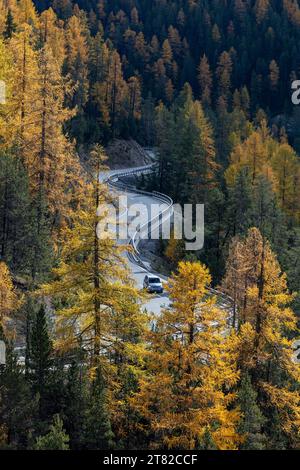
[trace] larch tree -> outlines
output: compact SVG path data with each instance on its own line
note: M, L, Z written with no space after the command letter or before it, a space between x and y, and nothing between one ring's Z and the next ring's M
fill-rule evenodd
M254 7L255 14L256 16L256 20L258 24L262 23L262 22L266 17L270 6L269 4L269 0L256 0Z
M99 122L104 133L108 134L110 126L110 110L108 100L107 79L110 66L110 52L106 44L104 43L102 35L99 33L93 38L91 38L91 44L89 50L89 65L91 81L92 84L91 91L92 102L97 106L97 121Z
M190 112L190 119L192 130L194 127L195 134L192 152L193 157L191 167L189 174L191 178L191 199L198 202L201 200L206 201L208 192L216 183L216 173L218 166L216 160L216 154L212 128L204 113L203 109L200 102L195 101Z
M12 2L12 10L14 14L15 19L18 26L22 26L25 24L30 24L34 28L38 26L39 18L34 4L32 0L22 0L19 2Z
M38 72L38 62L37 53L34 49L34 40L32 27L27 24L24 24L21 31L17 32L8 43L8 47L14 59L13 79L11 97L8 101L7 106L8 112L10 113L8 123L10 123L10 138L9 145L13 142L18 146L20 154L27 168L32 165L32 157L36 132L36 122L37 106L36 99L38 95L38 84L37 80Z
M136 93L130 97L128 89L128 85L124 79L122 69L122 65L119 54L115 50L109 51L106 45L102 45L98 36L97 41L94 45L95 49L92 53L91 57L94 69L97 74L97 79L92 89L92 95L95 102L100 113L100 119L106 126L110 125L112 135L117 136L129 115L130 103L136 105L138 101L139 89L137 82L131 83L132 89ZM126 105L129 101L129 109L126 111ZM101 49L99 57L96 50ZM131 98L136 98L135 103Z
M16 24L14 21L13 15L11 10L9 7L8 10L5 23L5 29L3 33L4 40L5 39L10 39L15 31L16 31Z
M164 62L164 63L167 67L171 64L173 56L172 51L172 49L170 43L168 39L167 39L163 42L162 47L162 58Z
M241 171L248 171L254 187L259 179L259 178L264 177L269 181L276 195L281 208L296 219L299 217L299 197L297 189L300 167L296 154L292 147L286 141L278 142L271 137L266 126L265 121L263 121L260 128L254 131L242 142L237 142L232 151L230 157L230 164L225 173L228 186L231 188L236 184L236 180Z
M270 146L273 142L267 132L264 123L262 128L252 132L248 138L243 142L237 143L230 155L230 164L225 173L226 180L229 186L233 184L237 175L241 169L247 167L249 170L251 177L252 184L254 184L257 177L262 174L272 176L269 162L270 156Z
M46 43L39 51L39 66L38 77L39 93L37 103L37 109L38 113L37 120L37 138L35 144L35 173L37 193L41 196L46 195L50 212L54 215L54 225L57 221L55 217L62 217L68 209L66 202L70 196L73 185L72 179L79 176L79 168L77 159L75 156L72 144L68 141L63 132L63 125L74 113L64 106L65 93L67 93L69 88L69 83L62 76L59 64L53 55L51 47Z
M204 106L207 106L211 104L211 100L212 78L212 74L211 72L209 63L207 58L205 54L201 57L200 63L198 69L198 79L201 92L201 100Z
M141 115L141 90L140 83L137 77L134 76L129 78L128 83L128 119L129 125L131 130L134 131L134 125L135 121L140 119Z
M112 51L110 58L110 63L107 76L106 85L106 100L109 106L110 111L111 123L112 134L114 137L121 127L122 115L124 112L124 108L123 104L128 95L128 87L126 82L123 77L122 65L119 54L115 51Z
M12 142L12 134L15 135L15 128L14 123L15 115L12 108L11 97L14 87L15 73L14 62L13 64L14 59L12 53L2 39L0 39L0 77L2 88L4 83L5 89L1 88L1 94L5 93L4 100L6 102L0 102L0 128L1 148L9 147Z
M269 78L271 90L274 92L277 90L278 84L279 83L280 71L278 66L275 60L272 60L269 65Z
M72 81L75 86L74 92L71 96L71 102L72 106L76 106L78 108L78 112L81 112L88 99L88 92L89 88L87 63L88 59L88 32L86 27L81 20L81 19L74 15L68 21L66 28L66 52L65 71L69 74Z
M227 101L229 97L231 82L232 64L232 60L228 52L224 51L219 57L218 64L216 71L216 75L218 80L219 96L221 96Z
M276 181L276 189L281 207L293 216L299 213L299 198L295 193L295 189L298 192L295 185L295 177L299 172L300 168L298 158L296 153L290 145L286 143L283 143L278 146L271 159L271 163Z
M236 252L236 266L228 265L225 280L227 287L226 292L236 299L240 329L239 363L242 369L250 374L253 385L258 394L258 403L265 417L271 421L274 413L278 414L281 431L287 436L292 447L297 446L299 442L299 428L300 396L296 386L300 376L300 367L293 359L293 337L297 331L297 323L295 315L289 306L293 299L287 288L286 275L282 273L278 262L267 240L263 238L258 229L251 228L245 240L234 240L231 249L232 257ZM235 285L239 286L238 292Z
M40 18L39 31L41 44L47 44L51 49L53 56L58 63L61 68L62 66L66 55L65 34L60 21L57 17L51 7L41 13Z
M134 405L144 420L150 436L155 436L155 441L150 443L152 447L197 449L207 432L218 449L233 449L237 447L240 439L235 430L239 417L239 412L232 405L235 396L232 390L238 379L238 372L236 366L236 334L224 335L226 324L226 312L217 307L215 298L207 296L211 278L207 268L197 262L179 262L177 274L173 274L169 281L168 289L171 301L170 308L164 309L161 316L157 319L155 328L149 339L150 345L147 361L147 374L140 382L140 390L133 399Z
M19 302L16 291L13 285L11 275L7 266L2 260L0 263L0 336L2 337L3 333L5 336L11 331L10 325L11 315L18 307Z
M73 214L71 227L66 227L62 234L63 242L60 265L53 270L54 280L43 287L43 293L62 300L62 306L56 310L57 324L57 346L63 349L74 348L80 343L88 354L92 378L100 370L105 382L109 382L111 387L115 386L115 393L117 393L118 373L128 366L133 371L141 359L139 343L144 327L145 317L140 312L139 295L129 278L123 253L126 247L117 244L115 236L106 234L105 226L110 221L107 205L112 202L107 186L99 181L99 174L103 169L104 151L99 145L91 150L92 181L87 187L80 208Z

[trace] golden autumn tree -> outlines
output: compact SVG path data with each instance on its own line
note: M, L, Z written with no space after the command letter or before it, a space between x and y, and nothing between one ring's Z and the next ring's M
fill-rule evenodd
M215 146L211 124L205 115L202 105L199 101L194 101L192 104L187 104L187 108L185 117L187 130L186 128L187 135L191 133L191 164L187 171L191 186L191 192L190 197L194 202L205 201L208 196L208 190L215 186L216 182L216 173L218 166L216 159L216 153Z
M58 19L51 7L41 13L40 18L39 30L40 38L42 44L46 43L51 49L53 56L60 66L62 67L64 59L66 54L65 39L65 34L62 21Z
M216 71L216 75L218 80L219 88L219 95L222 96L225 101L227 101L230 92L231 82L232 64L232 60L230 55L226 50L220 54Z
M21 26L25 24L29 24L37 28L39 20L37 12L33 0L22 0L20 1L12 1L12 12L14 13L14 17L17 24Z
M68 218L71 198L75 202L74 193L81 183L80 167L73 145L64 134L63 127L73 114L65 105L65 97L72 92L68 80L62 76L63 53L61 48L56 47L63 33L57 25L56 17L51 10L42 14L40 23L33 21L34 10L24 7L19 16L16 14L19 24L16 32L2 46L5 52L6 65L3 73L7 78L7 102L0 108L0 130L3 146L9 148L13 147L23 163L29 178L32 202L32 224L34 260L31 267L32 277L35 278L40 269L42 254L42 246L51 231L57 241L57 234Z
M110 111L110 120L111 124L112 134L114 136L116 135L117 129L119 129L121 122L123 116L124 119L124 103L127 98L128 94L128 87L126 82L123 77L122 64L119 55L117 51L113 51L110 55L109 65L106 80L106 101L109 107Z
M13 57L10 51L4 41L0 39L0 78L2 85L6 89L1 89L1 93L5 94L4 98L5 102L0 104L0 132L1 146L7 146L7 142L11 140L10 134L12 129L13 124L12 120L13 116L8 107L8 103L10 102L13 85L14 70L13 63Z
M257 177L263 173L266 177L270 171L270 166L269 162L270 156L270 143L272 142L264 121L261 128L253 131L247 139L243 142L239 142L234 148L230 156L230 164L225 173L227 184L232 185L237 175L242 168L249 167L252 183L254 183Z
M74 113L63 105L66 91L68 91L69 83L63 78L59 64L53 55L52 48L47 43L39 50L38 61L39 68L37 79L39 88L36 102L36 130L34 146L32 150L32 165L30 169L31 178L39 198L46 197L48 207L53 217L53 224L59 227L61 219L68 216L68 204L73 195L72 189L80 180L80 171L79 164L72 145L63 133L63 125Z
M201 92L201 100L204 105L210 105L211 103L212 76L209 63L207 58L205 54L201 57L200 63L198 69L198 79Z
M106 44L104 43L102 35L98 32L94 38L91 38L91 42L90 46L89 55L91 74L94 83L91 90L91 95L93 100L97 106L98 114L98 120L101 124L101 128L108 130L110 125L110 113L108 99L108 93L106 81L110 62L109 55L110 57L110 52Z
M130 103L134 105L133 111L137 113L137 107L140 91L139 85L136 79L130 83L130 90L136 93L132 95L128 90L128 86L123 76L122 65L119 54L115 50L109 51L108 47L101 42L101 36L97 35L93 43L91 54L91 59L94 71L96 75L96 81L92 89L92 93L93 99L100 113L100 119L106 126L110 125L113 137L117 134L124 119L127 119L129 115ZM129 103L129 108L126 112L126 102Z
M31 158L35 142L36 128L36 101L38 94L38 84L37 80L38 72L38 62L37 53L34 48L34 37L32 27L25 22L21 30L16 33L8 43L7 47L13 57L14 65L12 72L12 88L11 95L7 102L7 143L10 147L13 143L18 146L21 157L27 167L31 164Z
M77 106L79 112L81 112L88 99L89 82L88 81L88 70L87 66L89 53L88 46L88 30L82 19L74 15L68 20L65 35L66 53L65 70L70 76L72 81L75 86L74 92L72 95L71 103L73 106Z
M64 230L60 265L53 272L54 280L43 287L42 293L61 300L63 306L56 311L57 325L57 346L64 349L73 348L80 343L89 356L92 377L99 369L116 393L120 370L128 366L134 372L136 364L141 360L139 342L145 319L140 312L139 295L130 279L123 254L126 246L118 245L116 240L105 231L105 226L109 221L107 205L112 202L107 186L99 181L99 174L103 169L103 149L97 145L91 152L92 174L92 181L86 188L80 208L73 214L72 225Z
M18 308L19 302L12 280L11 275L7 266L4 262L0 262L0 338L4 334L6 337L9 333L11 325L9 325L11 318L11 313Z
M271 420L275 412L279 416L280 430L288 437L296 448L299 443L300 396L298 387L300 376L300 367L293 359L293 337L297 331L297 318L289 306L294 297L288 292L286 275L282 273L278 262L270 247L268 241L263 238L258 229L251 228L245 240L234 239L230 250L229 259L235 258L235 264L228 263L223 285L225 292L235 299L239 328L240 345L239 350L239 363L243 371L251 374L253 385L258 393L260 406L265 416Z
M269 73L270 87L272 91L276 91L278 86L280 75L280 70L275 60L272 60L269 65Z
M211 281L211 277L206 267L197 262L179 262L178 273L170 277L168 290L171 301L171 307L163 310L162 314L157 320L155 330L151 336L147 364L148 375L140 381L140 389L133 401L135 407L146 422L151 435L155 436L155 442L150 443L152 448L186 448L190 449L201 448L205 436L209 434L216 447L220 449L235 449L240 439L234 429L239 418L239 412L231 406L235 396L231 391L238 379L235 353L236 339L234 334L224 335L226 324L226 312L216 306L216 298L208 297L208 287Z
M284 142L277 146L276 150L271 157L271 163L275 178L276 178L276 186L275 190L278 195L278 199L280 204L283 209L292 215L299 214L300 205L299 207L300 200L299 195L298 184L300 169L299 161L296 153L290 145Z
M131 122L135 119L139 119L141 115L141 88L139 80L134 76L133 76L129 78L128 83L128 114L129 122Z
M270 6L269 1L270 0L256 0L254 7L255 14L257 23L260 24L264 20L267 15Z
M248 168L252 184L255 185L259 177L263 176L269 180L276 195L279 205L290 215L299 219L299 198L298 185L300 173L300 165L296 154L292 147L283 139L279 142L272 138L264 120L263 120L260 128L255 130L243 141L237 142L232 151L230 157L230 164L225 173L226 180L229 187L233 186L240 171L244 168Z

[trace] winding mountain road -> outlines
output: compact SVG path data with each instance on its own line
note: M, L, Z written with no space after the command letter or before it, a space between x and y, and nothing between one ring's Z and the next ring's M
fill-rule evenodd
M142 288L144 276L148 273L158 275L164 282L168 279L162 274L156 271L152 271L150 262L143 260L139 251L139 242L145 233L148 233L150 222L152 228L160 225L171 217L173 213L173 202L171 198L163 194L155 192L151 193L139 190L131 185L123 183L120 178L132 175L146 174L153 171L156 164L152 163L144 166L126 169L109 171L101 176L101 181L106 182L117 195L127 195L127 207L130 211L130 206L137 203L144 204L147 208L148 214L150 214L151 205L159 203L160 207L159 215L150 220L146 216L144 221L140 224L140 229L135 232L132 237L122 242L132 246L133 252L128 254L128 262L130 270L138 288ZM210 287L209 290L210 294L217 297L217 305L228 312L228 323L232 325L233 314L233 301L230 297L219 291ZM166 307L171 303L168 296L165 291L163 294L154 296L143 306L150 312L159 315L162 308Z
M145 214L141 222L140 227L131 237L123 241L119 241L119 243L125 243L131 245L132 249L132 253L127 253L129 268L138 288L142 290L144 277L148 273L153 274L150 263L142 259L138 247L140 239L148 232L150 222L152 225L152 229L160 226L162 222L167 220L172 216L173 210L173 201L168 196L158 193L151 193L139 190L129 185L125 185L120 179L125 176L143 174L153 171L155 164L145 165L145 166L120 170L112 170L101 175L101 180L107 183L115 193L117 197L121 195L127 196L127 211L130 211L130 207L136 204L143 204L149 215L151 211L152 204L159 204L159 213L150 221ZM144 304L144 308L148 311L156 315L160 314L162 308L167 307L170 303L167 293L165 292L161 294L152 295L150 299ZM155 272L162 280L167 281L167 279L163 274ZM123 212L118 219L121 219L125 212Z

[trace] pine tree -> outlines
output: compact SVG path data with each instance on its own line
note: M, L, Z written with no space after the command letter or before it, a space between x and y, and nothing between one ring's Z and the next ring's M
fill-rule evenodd
M34 447L35 450L69 450L69 446L68 444L69 440L69 436L65 432L63 428L63 423L58 414L53 417L53 424L51 424L49 432L46 435L37 437Z
M38 407L36 399L32 399L30 388L25 379L22 367L18 364L18 360L13 350L11 345L8 346L6 357L6 367L0 369L0 420L1 426L4 431L4 437L2 447L5 449L26 449L30 440L30 436L34 431L34 424L37 414Z
M104 384L103 378L100 371L98 370L96 378L92 386L89 405L85 422L85 431L84 438L87 449L98 450L105 450L114 448L114 435L112 431L110 418L108 408L109 405L107 397L107 391Z
M78 450L82 448L84 444L84 425L88 402L87 383L86 371L82 364L84 357L83 353L80 349L71 364L68 371L67 376L66 394L65 401L66 403L64 412L65 420L65 427L70 439L70 448Z
M205 115L201 103L196 101L193 106L190 112L190 119L192 132L196 132L192 146L191 166L188 170L191 183L191 194L190 199L195 202L204 201L207 199L207 192L215 185L216 179L216 171L218 166L215 160L215 148L211 126Z
M215 160L215 149L211 126L205 115L200 102L193 100L191 89L187 83L178 98L175 105L170 112L162 108L158 108L158 117L157 124L159 144L159 152L161 161L160 172L160 176L161 182L163 182L165 169L169 167L168 177L168 181L164 182L165 188L176 200L186 202L187 200L196 202L205 201L208 194L208 190L214 187L216 171L218 166Z
M279 69L279 68L275 60L273 60L270 62L269 69L269 74L270 86L272 91L276 91L278 85L280 72Z
M31 258L31 223L32 203L30 195L28 177L19 159L7 151L0 154L0 232L1 236L0 247L1 258L9 264L15 273L28 272L29 265Z
M45 400L47 389L49 382L49 375L51 364L52 343L49 335L45 309L44 305L41 305L34 318L31 330L30 338L29 367L29 378L32 385L33 392L39 396L39 407L40 417L44 418L47 414L45 407Z
M239 432L245 439L241 446L241 449L246 450L263 450L266 446L266 436L262 433L262 428L266 420L263 416L257 403L257 392L252 388L250 376L246 373L242 378L239 386L238 397L238 401L242 415L239 425Z
M238 174L233 186L228 188L228 193L227 220L231 227L233 236L241 234L245 234L250 225L251 209L253 204L251 182L248 169L244 167Z

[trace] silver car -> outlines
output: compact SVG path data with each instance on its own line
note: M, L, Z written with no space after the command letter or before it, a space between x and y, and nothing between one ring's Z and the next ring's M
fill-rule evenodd
M143 282L143 287L150 293L162 293L163 291L163 287L161 279L159 277L150 275L146 275Z

